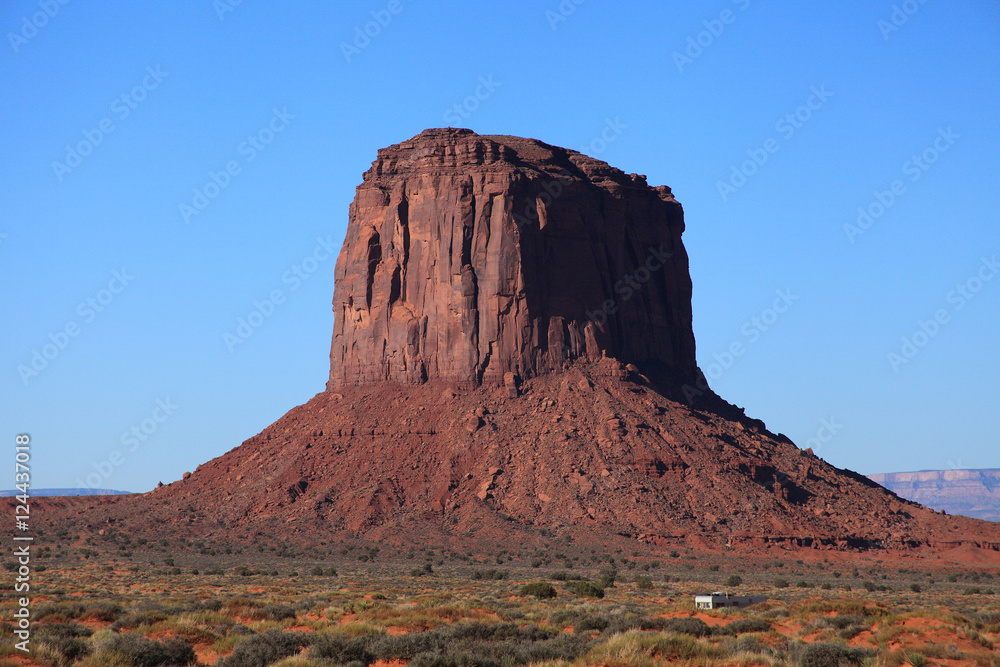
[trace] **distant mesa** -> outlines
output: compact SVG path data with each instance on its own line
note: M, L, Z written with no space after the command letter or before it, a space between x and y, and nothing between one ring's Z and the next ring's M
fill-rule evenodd
M904 498L953 515L959 515L991 521L1000 522L1000 469L959 469L877 474L868 476L874 481L882 485Z
M36 497L63 496L113 495L126 495L133 492L107 489L94 489L86 488L42 488L29 490L29 496ZM16 490L0 490L0 497L9 497L19 495L23 492Z

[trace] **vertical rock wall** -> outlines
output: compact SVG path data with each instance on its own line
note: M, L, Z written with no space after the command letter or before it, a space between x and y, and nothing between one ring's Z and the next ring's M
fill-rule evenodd
M471 386L529 377L562 368L568 359L613 357L625 362L662 362L682 381L692 380L696 371L687 255L682 244L683 212L666 187L650 188L641 175L628 175L597 160L534 140L502 136L481 136L465 129L434 129L380 151L352 202L346 239L337 263L334 295L335 327L331 350L330 388L389 380L414 384L438 377Z

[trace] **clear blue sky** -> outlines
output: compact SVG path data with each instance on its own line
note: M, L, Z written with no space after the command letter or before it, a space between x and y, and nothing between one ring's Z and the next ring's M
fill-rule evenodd
M430 127L465 126L478 132L522 135L577 149L672 188L686 212L699 360L719 393L804 447L814 438L826 460L866 473L956 467L1000 467L1000 278L986 261L1000 255L996 198L1000 152L1000 16L993 0L899 2L870 0L838 3L690 2L460 2L400 1L108 3L11 0L0 5L0 148L0 281L0 399L4 440L31 433L35 486L66 487L88 479L110 488L144 492L232 448L323 388L328 368L334 264L322 243L340 247L354 190L378 150ZM238 345L224 338L276 289L283 299ZM736 342L743 353L730 361L723 353ZM876 214L856 228L860 207Z

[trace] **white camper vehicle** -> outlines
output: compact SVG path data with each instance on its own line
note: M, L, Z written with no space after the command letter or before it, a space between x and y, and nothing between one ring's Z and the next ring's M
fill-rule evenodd
M767 597L759 596L738 596L716 591L709 595L700 595L695 597L695 608L706 610L728 607L744 607L761 602L765 601Z

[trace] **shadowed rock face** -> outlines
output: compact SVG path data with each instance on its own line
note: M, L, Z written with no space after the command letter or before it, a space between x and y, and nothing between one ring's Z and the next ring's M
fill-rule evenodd
M595 159L534 140L503 136L481 136L463 129L435 129L380 151L352 202L346 239L337 263L333 305L336 320L331 351L329 389L388 380L414 384L442 378L467 386L518 382L557 369L574 359L597 360L606 355L628 363L656 362L678 381L693 381L696 371L688 261L682 242L683 212L667 187L650 188L642 175L627 174Z

